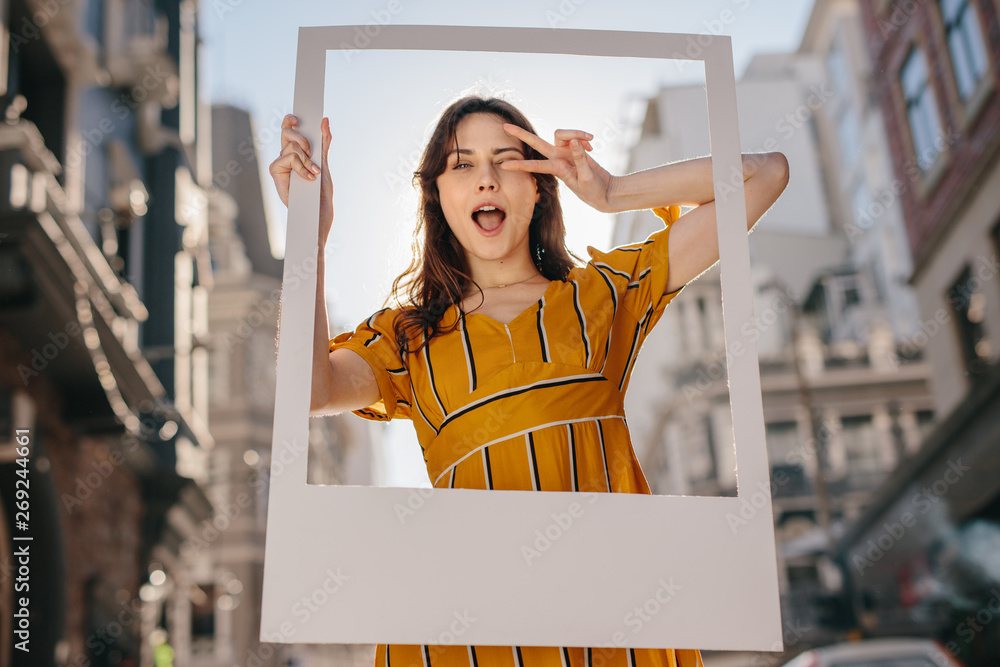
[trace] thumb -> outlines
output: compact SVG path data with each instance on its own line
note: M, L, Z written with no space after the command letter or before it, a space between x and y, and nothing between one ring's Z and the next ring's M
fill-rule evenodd
M332 134L330 130L329 121L329 117L325 117L321 123L323 160L326 164L328 157L328 153L332 139Z

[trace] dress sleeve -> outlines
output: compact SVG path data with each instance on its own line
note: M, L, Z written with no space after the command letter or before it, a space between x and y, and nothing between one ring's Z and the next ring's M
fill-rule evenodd
M681 290L683 286L668 294L664 294L668 278L668 244L670 228L680 216L680 206L653 208L654 213L665 223L665 227L651 234L645 241L621 246L604 253L588 247L592 259L589 265L596 268L614 284L620 301L619 307L624 307L638 321L642 323L646 332L658 321L666 306Z
M412 401L412 388L407 366L399 354L393 327L394 320L399 311L387 308L376 312L363 322L353 331L344 332L330 340L329 348L331 352L336 349L349 349L363 358L371 368L375 376L381 397L379 401L368 407L353 411L356 415L370 420L385 421L395 417L411 418L410 409Z

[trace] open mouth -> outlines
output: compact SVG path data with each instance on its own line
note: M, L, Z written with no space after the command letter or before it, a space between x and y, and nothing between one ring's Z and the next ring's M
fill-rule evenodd
M486 233L493 233L498 231L505 219L506 215L505 211L494 205L483 205L472 213L472 217L475 223Z

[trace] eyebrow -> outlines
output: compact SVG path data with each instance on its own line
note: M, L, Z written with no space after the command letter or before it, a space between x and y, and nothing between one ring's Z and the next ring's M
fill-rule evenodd
M524 156L525 154L521 148L513 146L504 147L494 148L492 152L494 156L504 152L512 151L517 152ZM463 148L457 149L457 153L463 155L470 155L474 153L471 149ZM452 150L448 153L448 157L450 157L456 153L456 150Z

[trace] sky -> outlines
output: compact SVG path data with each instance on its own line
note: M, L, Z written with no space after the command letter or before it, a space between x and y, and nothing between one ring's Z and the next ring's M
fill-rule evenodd
M352 328L382 306L394 279L409 264L417 198L408 181L435 119L451 100L469 91L501 95L525 112L542 138L551 142L555 128L583 129L595 135L593 158L613 174L625 173L627 154L645 110L645 101L664 85L703 81L700 64L689 61L522 54L378 50L379 24L534 27L731 35L737 79L755 53L795 51L813 6L810 0L705 0L698 2L675 0L510 0L502 5L453 0L400 0L304 1L282 4L283 12L263 11L263 3L244 0L207 0L201 3L202 59L202 93L212 103L229 103L252 112L274 255L283 256L286 215L266 168L280 152L280 122L291 111L299 26L364 25L372 41L359 37L353 45L365 48L327 51L324 114L330 117L333 136L330 159L335 195L335 223L327 250L326 289L333 334ZM402 420L387 426L387 486L430 486L410 423ZM590 209L563 187L561 192L570 250L586 258L586 247L608 248L614 217Z

